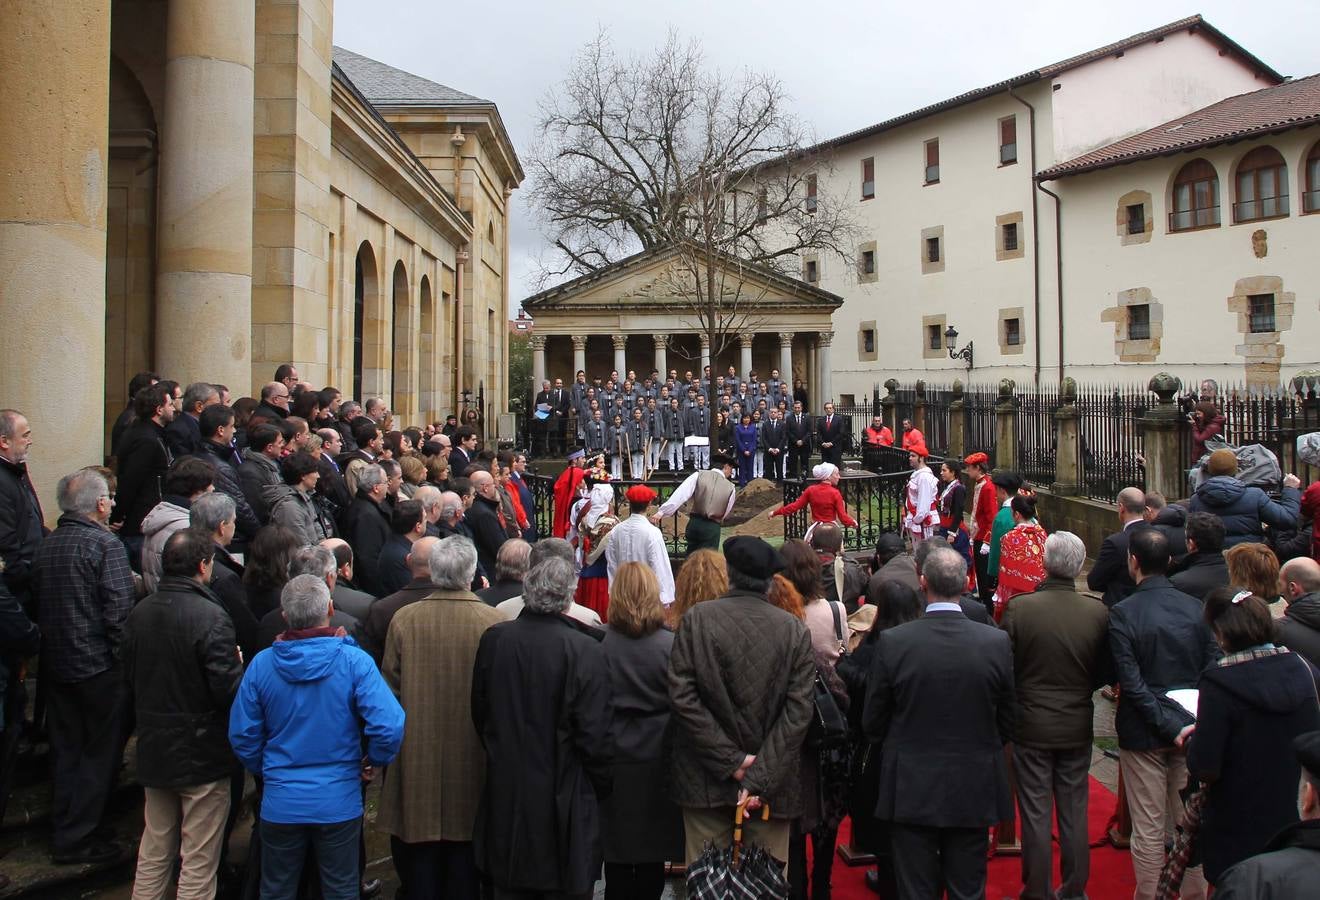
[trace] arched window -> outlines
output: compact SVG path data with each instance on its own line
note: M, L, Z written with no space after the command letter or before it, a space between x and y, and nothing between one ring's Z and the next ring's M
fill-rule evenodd
M1303 209L1306 213L1320 212L1320 142L1317 142L1310 150L1305 165L1305 188Z
M1281 154L1272 147L1264 146L1253 149L1245 155L1239 164L1236 177L1236 201L1233 206L1235 222L1244 222L1289 215L1288 201L1287 166Z
M1203 159L1196 159L1184 165L1175 178L1172 194L1172 211L1170 215L1170 230L1174 232L1206 227L1217 227L1220 223L1218 183L1216 171L1210 163Z

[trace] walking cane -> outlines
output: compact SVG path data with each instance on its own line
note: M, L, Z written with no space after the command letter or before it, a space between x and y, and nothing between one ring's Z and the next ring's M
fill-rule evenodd
M644 448L644 455L643 468L644 470L643 481L648 480L653 471L650 467L650 448L652 444L652 439L648 434Z
M628 431L626 424L622 436L623 446L627 460L629 477L631 479L635 479L635 471L630 450L631 450Z

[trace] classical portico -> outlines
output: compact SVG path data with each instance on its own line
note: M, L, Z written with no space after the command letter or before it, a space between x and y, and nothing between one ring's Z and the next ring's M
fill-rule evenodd
M665 374L671 369L699 373L706 364L720 375L732 364L741 377L753 370L766 379L773 368L807 385L814 406L832 396L830 350L833 334L831 316L842 302L838 296L764 268L742 265L739 284L725 290L737 300L722 307L714 357L702 322L689 300L675 289L676 254L671 249L645 251L599 271L526 298L521 306L534 318L535 332L531 339L533 390L545 379L562 378L568 385L578 370L585 370L590 378L607 377L612 369L624 376L629 369L644 377L653 369Z

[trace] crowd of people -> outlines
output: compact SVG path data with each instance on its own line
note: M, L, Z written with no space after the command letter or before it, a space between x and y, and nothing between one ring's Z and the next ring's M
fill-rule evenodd
M142 372L112 436L113 465L72 471L58 482L59 523L51 533L25 470L34 440L22 412L0 409L0 649L4 665L4 773L24 740L49 739L52 771L51 856L57 864L112 862L125 850L104 838L106 809L132 732L145 802L133 897L233 896L351 900L380 893L363 853L366 785L381 780L376 829L387 834L400 897L589 898L600 879L610 900L659 898L669 869L731 844L736 811L746 812L741 835L782 865L791 898L828 899L839 824L850 815L854 845L878 859L866 882L883 898L983 898L991 834L1004 821L1021 821L1023 898L1085 897L1089 873L1087 810L1095 690L1112 693L1138 897L1291 897L1309 896L1320 859L1320 563L1306 554L1282 562L1264 537L1303 509L1299 480L1288 475L1278 501L1238 483L1228 455L1186 505L1130 487L1080 593L1087 548L1076 534L1042 528L1036 497L1015 472L993 469L982 452L932 468L923 436L908 426L901 441L911 465L900 533L883 534L865 562L844 553L844 530L856 524L838 487L843 446L830 406L804 439L822 456L799 500L774 512L811 511L810 533L777 547L755 536L720 538L744 469L738 445L677 457L676 470L702 462L663 503L646 483L617 496L606 461L585 432L555 486L551 534L539 535L524 454L483 447L479 428L451 421L395 430L387 404L314 389L284 365L257 398L230 399L224 385L175 383ZM244 868L227 859L243 796L256 783L256 819ZM673 562L657 523L685 515L687 556ZM865 443L888 447L894 437L877 421ZM25 695L31 658L39 659L35 705ZM720 390L737 399L749 388L726 377ZM1052 883L1055 833L1062 883Z

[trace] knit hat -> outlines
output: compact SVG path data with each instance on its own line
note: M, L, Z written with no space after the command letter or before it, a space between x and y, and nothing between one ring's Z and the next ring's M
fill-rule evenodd
M1235 454L1231 449L1222 448L1211 452L1205 464L1205 471L1208 476L1231 476L1236 474L1238 470L1238 462Z

